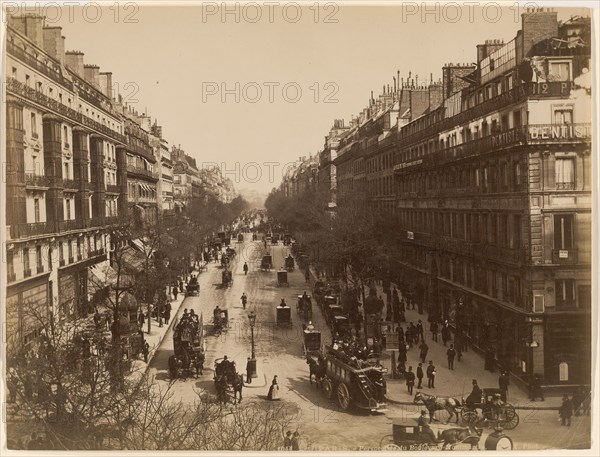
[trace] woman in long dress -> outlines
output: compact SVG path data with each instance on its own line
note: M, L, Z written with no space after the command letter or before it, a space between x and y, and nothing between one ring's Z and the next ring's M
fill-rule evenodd
M269 400L279 400L279 387L277 381L277 376L274 376L272 383L272 385L270 386L267 398Z

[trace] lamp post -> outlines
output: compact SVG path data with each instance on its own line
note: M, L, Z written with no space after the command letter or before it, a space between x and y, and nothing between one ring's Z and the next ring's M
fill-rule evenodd
M249 322L251 330L251 358L249 362L249 369L251 378L257 378L257 370L255 354L254 328L256 323L256 313L252 310L248 315Z

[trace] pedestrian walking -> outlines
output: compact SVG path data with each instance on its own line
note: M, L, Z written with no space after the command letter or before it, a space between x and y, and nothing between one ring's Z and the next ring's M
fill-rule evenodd
M409 394L412 395L415 381L415 374L414 374L412 366L409 366L408 370L405 374L406 383L408 391Z
M562 403L559 409L559 414L561 421L561 426L566 426L571 427L571 418L573 414L573 405L567 394L564 393Z
M422 363L425 363L425 359L426 360L429 348L427 344L424 342L423 341L419 347L420 351L420 358Z
M448 320L445 320L441 331L443 344L446 346L446 344L451 338L449 325Z
M167 325L169 324L170 319L171 315L172 307L170 302L167 302L164 307L164 313L163 311L164 316L164 320Z
M149 349L149 344L148 342L144 340L142 344L142 351L145 363L148 363Z
M284 450L288 451L291 450L292 446L292 432L288 430L286 433L286 435L284 438Z
M538 397L543 401L545 400L541 386L541 379L538 373L534 374L534 375L530 384L530 399L531 401L535 401Z
M279 387L277 381L277 375L275 375L272 381L272 384L269 389L267 397L268 400L278 400L280 399L279 394Z
M398 372L403 376L405 375L406 369L407 354L406 350L406 346L402 343L400 345L399 343L398 362Z
M436 342L438 342L438 325L436 321L435 320L432 320L431 324L430 322L430 330L432 334L432 340Z
M247 360L246 371L246 383L249 384L251 383L252 379L252 364L251 359L249 356Z
M308 283L309 283L310 279L310 273L308 265L306 268L305 275L305 282Z
M435 388L435 383L436 369L432 361L429 361L429 364L426 371L428 379L428 388Z
M244 291L241 297L241 301L244 311L246 308L247 300L247 296Z
M141 330L142 328L142 331L145 323L145 317L144 313L140 310L139 314L138 315L138 322Z
M243 268L244 274L247 275L249 268L247 262L245 262Z
M292 451L296 451L300 450L299 443L300 435L298 431L295 431L291 439L291 447Z
M177 296L179 291L178 292L178 288L177 285L174 285L172 289L172 293L174 297L175 300L177 300Z
M509 381L509 377L507 371L503 371L499 377L498 384L499 382L499 388L501 392L501 398L503 402L507 402L508 391Z
M423 369L422 367L422 363L419 363L416 372L416 376L418 380L417 390L422 388L422 383L424 375Z
M449 349L446 351L448 363L448 369L453 370L454 363L454 359L456 355L456 351L453 344L451 344Z
M182 279L180 279L179 282L179 291L183 293L184 288L184 284ZM188 280L187 282L189 282Z
M465 338L464 340L464 335L461 331L455 335L455 348L457 356L458 361L460 362L462 358L462 354L464 345Z
M416 326L417 332L417 336L420 338L421 342L424 342L424 329L422 321L419 319L417 324Z

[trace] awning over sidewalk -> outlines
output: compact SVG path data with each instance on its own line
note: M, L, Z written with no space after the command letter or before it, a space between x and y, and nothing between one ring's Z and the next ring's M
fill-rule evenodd
M128 246L122 249L121 256L122 264L121 266L126 274L135 274L143 271L146 267L146 257L143 253L132 247Z
M116 287L117 279L117 273L110 265L108 260L103 261L103 262L90 266L88 270L88 293L92 295L98 291L107 287Z

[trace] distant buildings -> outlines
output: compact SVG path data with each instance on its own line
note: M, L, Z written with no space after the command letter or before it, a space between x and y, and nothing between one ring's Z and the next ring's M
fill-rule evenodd
M65 51L65 38L60 27L44 27L44 18L36 15L8 16L6 70L6 226L4 250L6 285L7 335L11 344L28 346L39 334L39 325L24 313L26 305L30 305L44 317L64 320L91 314L91 298L108 276L100 270L106 270L111 260L111 241L108 233L112 226L136 217L150 229L161 215L170 215L180 198L175 198L174 189L182 191L182 184L174 181L175 161L180 159L173 157L160 127L146 115L139 114L113 94L112 74L84 62L84 54L79 51ZM201 182L197 169L192 171L186 196L198 196L210 189L211 182ZM228 202L235 193L232 186L221 187L224 181L219 181L215 192Z
M390 241L398 255L388 267L395 281L435 319L449 319L455 328L479 350L492 352L498 364L526 384L537 372L548 386L590 384L591 363L591 65L591 20L580 16L559 24L556 12L540 9L523 13L521 29L510 43L490 39L477 46L475 64L445 64L441 80L424 82L412 74L405 80L398 75L376 100L372 95L367 107L347 126L336 120L319 155L318 186L340 208L348 198L364 200L370 207L382 210L398 230L396 238ZM312 165L306 160L284 177L281 189L292 196L310 184Z

